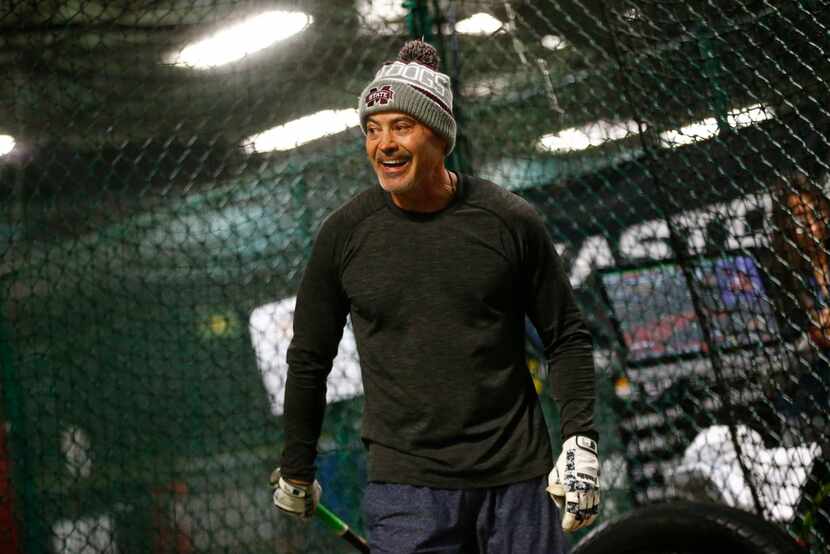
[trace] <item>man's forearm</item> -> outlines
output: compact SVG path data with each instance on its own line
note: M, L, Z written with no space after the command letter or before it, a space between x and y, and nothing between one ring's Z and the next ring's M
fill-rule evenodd
M590 351L577 356L559 357L549 362L552 394L559 407L562 434L563 441L571 436L579 434L589 436L596 441L597 435L594 425L595 385L595 376L592 353Z
M289 371L286 387L284 420L285 444L281 461L282 474L285 478L301 482L312 482L316 471L314 463L317 455L317 444L321 431L325 408L325 382L320 383L313 379L305 379Z

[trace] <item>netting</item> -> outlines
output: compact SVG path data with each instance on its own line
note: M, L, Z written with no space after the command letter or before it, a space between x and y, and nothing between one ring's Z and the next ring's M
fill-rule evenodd
M830 88L828 1L598 0L475 2L374 1L300 2L167 0L113 3L80 0L0 4L0 233L2 237L0 343L0 551L33 553L346 552L345 546L318 522L301 527L273 510L267 480L282 447L282 392L295 291L317 227L326 213L374 182L353 113L357 96L382 61L393 58L404 39L423 36L441 51L443 70L453 78L459 138L449 166L493 180L530 200L545 217L595 337L603 495L601 519L671 498L703 498L745 509L782 526L817 553L827 551L830 522L828 391L830 384ZM362 532L359 506L366 477L360 436L361 388L353 337L347 330L330 379L319 475L326 505ZM241 38L214 50L188 46L263 12L269 46L237 53ZM557 445L558 419L530 329L527 358ZM333 125L306 137L320 121Z

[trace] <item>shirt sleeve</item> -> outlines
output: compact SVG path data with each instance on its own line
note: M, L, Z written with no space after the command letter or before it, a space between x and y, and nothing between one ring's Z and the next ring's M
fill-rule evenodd
M329 217L322 225L315 240L311 255L302 277L297 296L293 325L294 334L287 352L288 371L285 390L284 421L285 444L280 463L283 477L306 481L313 480L316 469L314 464L326 405L326 382L342 336L348 310L348 302L340 284L338 265L338 239L341 235Z
M562 441L576 434L588 436L596 440L598 436L594 426L595 374L593 359L593 341L576 301L561 260L540 216L531 208L532 214L527 217L522 240L522 275L524 282L526 312L539 333L543 344L553 396L559 406Z

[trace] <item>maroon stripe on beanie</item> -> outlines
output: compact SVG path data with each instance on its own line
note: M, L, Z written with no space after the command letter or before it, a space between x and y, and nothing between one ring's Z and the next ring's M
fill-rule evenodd
M433 94L427 90L413 84L407 82L407 84L432 100L436 103L448 114L452 117L454 117L451 109L438 97Z

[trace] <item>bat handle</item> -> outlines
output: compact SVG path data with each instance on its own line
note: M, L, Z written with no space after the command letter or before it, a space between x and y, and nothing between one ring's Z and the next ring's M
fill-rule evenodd
M363 538L352 531L348 525L326 507L322 504L318 504L316 511L322 522L344 540L350 544L358 551L362 553L369 554L370 550L367 542Z

